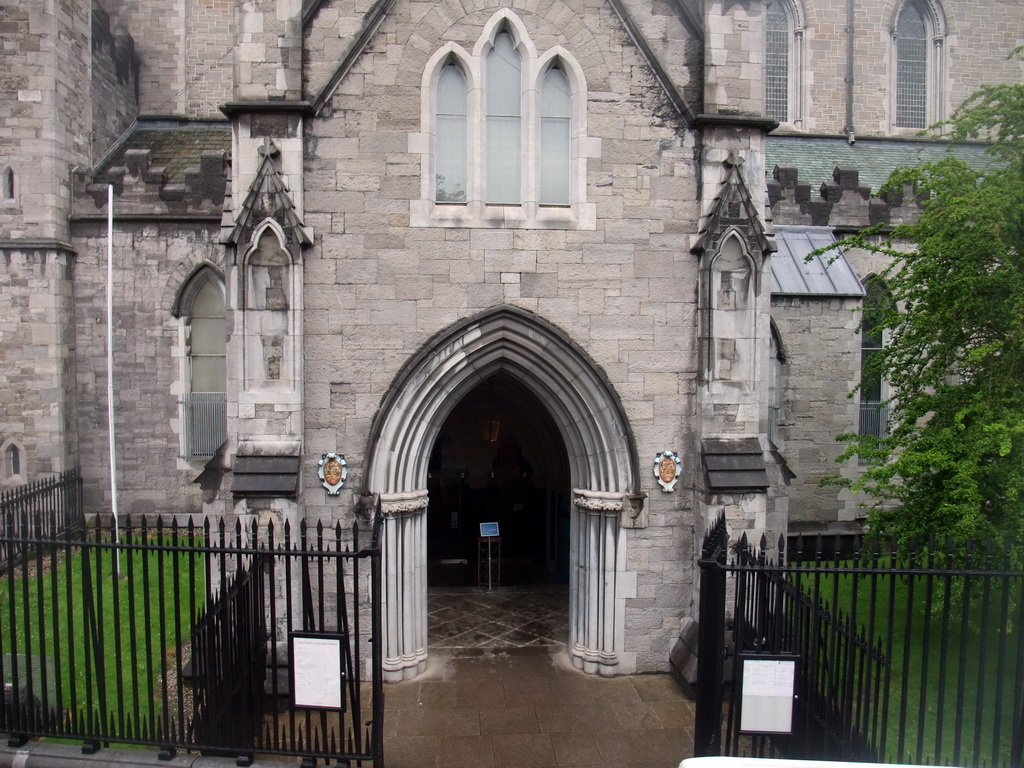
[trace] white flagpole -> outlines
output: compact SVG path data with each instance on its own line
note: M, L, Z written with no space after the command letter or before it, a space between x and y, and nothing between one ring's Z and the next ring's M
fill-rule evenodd
M107 350L108 404L109 453L110 463L110 482L115 544L119 543L118 500L116 478L115 426L114 415L113 318L113 186L108 184L108 223L107 272ZM115 548L116 577L120 578L120 565L119 550Z

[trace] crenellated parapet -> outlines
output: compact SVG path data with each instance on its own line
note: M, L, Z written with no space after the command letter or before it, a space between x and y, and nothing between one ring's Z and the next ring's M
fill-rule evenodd
M75 176L75 216L81 218L106 214L107 188L113 185L116 216L188 217L219 218L224 204L228 177L230 149L230 125L225 121L140 120L89 176L81 172Z
M873 196L871 187L860 184L859 170L851 167L835 167L831 181L822 183L817 190L812 191L812 185L799 181L799 169L792 165L775 165L771 178L767 182L768 199L774 224L825 226L842 229L860 229L879 224L894 225L913 219L920 210L911 190L888 190L877 196Z

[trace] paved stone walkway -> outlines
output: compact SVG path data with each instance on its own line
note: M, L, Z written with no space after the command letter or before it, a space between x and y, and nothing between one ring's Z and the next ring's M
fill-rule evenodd
M545 610L548 600L567 601L566 592L533 593L521 601L506 593L470 594L453 590L451 600L431 590L431 655L427 672L415 680L385 686L385 763L388 768L541 768L572 766L579 768L675 768L683 758L692 757L694 709L669 674L603 678L586 675L572 668L564 652L564 623ZM515 617L517 607L531 616L529 628ZM467 628L460 631L456 625L459 611L466 617Z

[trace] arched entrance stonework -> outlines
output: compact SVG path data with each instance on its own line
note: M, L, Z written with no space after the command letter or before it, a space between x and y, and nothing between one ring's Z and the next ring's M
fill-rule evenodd
M479 314L439 334L399 372L374 420L369 444L365 493L379 494L384 520L385 605L384 610L384 670L388 680L410 679L423 670L427 657L426 514L428 464L433 445L448 414L467 393L499 371L516 379L546 405L566 445L573 493L570 556L570 625L569 652L576 667L595 674L610 675L635 672L635 655L625 650L624 600L635 595L636 575L627 571L621 516L633 508L639 483L635 450L625 413L610 383L590 358L561 331L530 312L505 306Z

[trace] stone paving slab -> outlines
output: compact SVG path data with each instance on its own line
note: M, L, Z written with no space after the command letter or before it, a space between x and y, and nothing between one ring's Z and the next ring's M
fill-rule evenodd
M605 678L591 677L573 669L564 653L531 653L515 649L462 657L432 651L427 672L416 680L389 685L385 689L385 761L388 768L598 768L675 768L683 759L693 756L694 707L668 674Z

